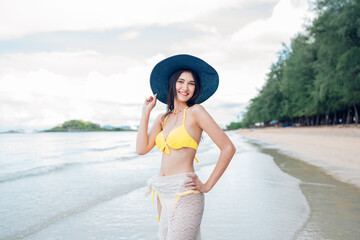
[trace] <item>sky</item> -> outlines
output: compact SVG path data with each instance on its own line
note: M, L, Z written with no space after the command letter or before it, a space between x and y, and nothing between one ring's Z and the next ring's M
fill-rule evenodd
M69 120L75 119L94 122L103 125L123 126L127 125L134 126L138 125L144 100L152 94L149 83L150 72L156 63L170 56L178 54L190 54L201 58L216 69L220 78L219 88L211 98L202 104L219 125L223 127L233 121L241 120L241 116L250 100L255 97L264 84L270 67L277 59L277 54L282 48L282 43L289 45L293 37L298 33L304 31L304 24L308 23L312 17L309 1L305 0L184 0L180 1L162 0L134 0L130 1L108 0L18 0L6 1L0 0L0 131L19 130L31 131L48 129ZM166 106L158 101L151 115L150 122L154 120L157 115L166 110Z

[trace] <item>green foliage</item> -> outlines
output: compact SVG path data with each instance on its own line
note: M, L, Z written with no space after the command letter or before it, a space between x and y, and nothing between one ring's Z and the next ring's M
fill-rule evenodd
M344 95L342 97L342 101L344 104L349 103L359 103L360 101L360 47L353 47L340 56L336 69L337 73L339 79L342 79L343 85L343 91Z
M68 121L63 124L62 125L62 129L66 129L68 131L73 131L71 130L78 131L90 131L103 130L100 126L100 125L89 122L87 122L79 120L71 120L69 121Z
M272 119L284 117L292 118L293 117L305 116L313 114L315 106L312 98L310 97L313 90L313 81L315 73L314 66L314 62L316 58L316 53L313 44L309 44L309 37L302 35L298 35L292 42L290 56L284 68L284 73L282 78L280 87L283 98L282 106L283 104L282 114L275 115Z
M48 130L43 131L46 132L64 132L83 131L127 131L128 129L117 128L111 129L101 128L99 124L91 123L92 122L87 122L80 120L71 120L64 123L60 126L58 126Z
M292 41L290 47L283 45L283 51L279 53L278 61L272 65L265 84L256 97L252 99L242 122L243 126L249 126L257 122L268 122L274 119L287 120L303 117L332 113L346 110L348 106L355 106L360 104L360 0L316 0L315 5L315 10L318 16L307 29L307 33L297 35Z
M226 126L226 129L229 130L233 130L237 129L242 128L242 123L240 122L231 122L230 124Z

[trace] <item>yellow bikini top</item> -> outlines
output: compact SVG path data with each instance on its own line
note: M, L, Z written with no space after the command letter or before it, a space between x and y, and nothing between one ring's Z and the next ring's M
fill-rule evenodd
M186 110L188 107L184 108L183 124L170 132L166 140L162 130L156 137L155 142L157 146L160 150L160 152L164 152L164 150L166 154L171 154L169 148L169 147L173 149L180 149L186 147L192 148L196 150L198 149L198 145L196 141L190 136L185 127L185 116ZM164 127L166 122L166 121L169 115L165 118L164 123ZM198 163L198 161L195 156L195 159Z

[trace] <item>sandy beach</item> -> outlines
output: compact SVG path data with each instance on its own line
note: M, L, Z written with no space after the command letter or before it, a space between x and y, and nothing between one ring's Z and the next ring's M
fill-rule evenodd
M235 130L235 132L247 138L260 141L270 145L288 155L296 157L304 161L324 169L327 173L342 181L353 184L360 189L360 126L334 126L332 127L290 127L284 128L276 127L272 127L257 129L245 129Z

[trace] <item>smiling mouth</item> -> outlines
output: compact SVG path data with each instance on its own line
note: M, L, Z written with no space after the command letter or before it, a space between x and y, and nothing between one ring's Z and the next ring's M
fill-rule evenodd
M188 96L189 94L190 93L186 93L178 91L179 94L183 96Z

